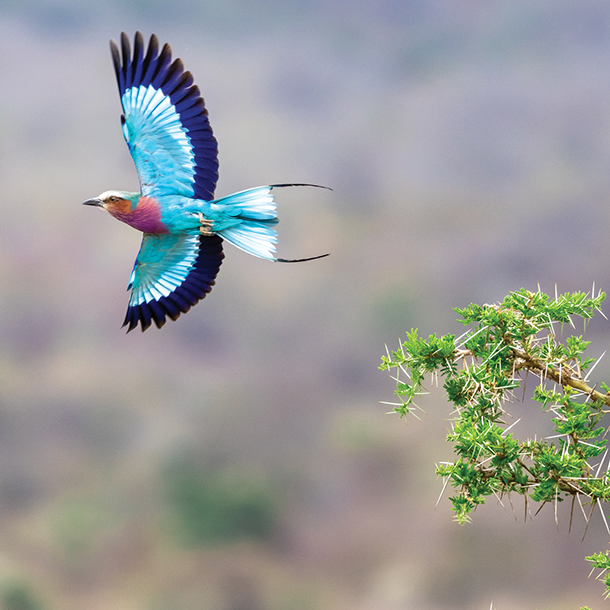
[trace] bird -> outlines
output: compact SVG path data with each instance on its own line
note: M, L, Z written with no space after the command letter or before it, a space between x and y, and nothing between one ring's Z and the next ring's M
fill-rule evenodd
M122 131L137 171L140 187L140 192L108 190L82 204L103 208L112 216L143 233L141 245L128 282L129 302L123 326L130 332L140 325L142 333L154 323L160 329L168 318L174 320L191 309L211 291L224 258L223 240L252 255L274 262L301 262L323 258L329 254L297 259L283 259L275 256L277 239L277 210L273 193L275 189L296 186L328 188L306 183L275 184L248 189L214 200L219 168L217 141L211 128L205 103L191 73L187 71L179 58L172 61L172 49L166 42L161 50L156 34L151 34L147 49L142 35L138 30L135 34L132 54L129 36L121 32L120 47L111 39L110 46L122 107L121 121Z

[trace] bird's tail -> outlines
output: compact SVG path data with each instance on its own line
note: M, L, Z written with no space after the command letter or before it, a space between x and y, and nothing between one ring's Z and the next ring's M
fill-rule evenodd
M211 202L226 214L234 218L238 221L230 226L217 231L220 236L244 251L258 257L277 262L302 262L328 256L328 254L302 259L284 259L275 257L277 238L277 232L274 227L278 223L276 203L272 193L273 188L296 186L307 186L318 187L318 185L304 184L278 184L252 188Z

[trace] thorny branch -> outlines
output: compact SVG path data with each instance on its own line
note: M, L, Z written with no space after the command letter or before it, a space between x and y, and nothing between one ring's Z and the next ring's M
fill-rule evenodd
M411 330L399 350L382 358L382 369L396 369L397 394L402 402L393 408L403 418L417 407L414 401L426 393L423 380L429 375L438 382L439 374L446 380L443 385L453 409L452 429L447 438L454 446L455 462L438 464L436 471L444 480L444 488L454 488L450 499L458 522L464 523L470 520L469 514L489 496L501 497L515 492L525 497L526 507L529 500L555 506L565 498L571 498L570 528L573 516L574 499L578 500L588 525L590 514L585 513L582 499L593 508L610 500L610 470L601 471L607 453L604 428L599 425L610 404L610 387L605 384L588 385L593 359L582 357L589 343L578 337L566 337L563 343L558 342L553 329L554 324L574 326L572 318L578 315L586 321L598 311L606 295L566 294L551 298L539 291L535 293L522 290L507 296L502 303L457 309L462 324L475 326L456 341L454 335L431 336L426 340L417 336L417 330ZM540 439L519 441L506 423L506 401L514 399L514 390L521 385L521 371L535 374L540 381L532 397L552 414L556 434ZM602 570L610 595L610 555L610 551L586 559ZM555 383L554 389L547 389L547 379ZM406 382L399 378L401 372L409 377Z

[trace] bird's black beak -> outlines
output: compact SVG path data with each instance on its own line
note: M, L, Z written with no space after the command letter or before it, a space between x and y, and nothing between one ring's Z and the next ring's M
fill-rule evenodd
M83 205L88 205L92 206L103 207L103 203L101 199L97 198L92 198L83 202Z

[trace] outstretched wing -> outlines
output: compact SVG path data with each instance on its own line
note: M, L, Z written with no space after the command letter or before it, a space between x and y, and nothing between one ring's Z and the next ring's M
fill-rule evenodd
M172 63L170 46L166 43L159 54L158 38L152 34L146 53L143 38L140 32L136 32L132 57L128 36L123 32L121 36L121 53L113 40L110 44L123 109L122 122L123 133L138 172L142 193L151 196L177 194L212 201L218 177L218 156L217 143L210 126L204 102L190 72L185 71L180 58Z
M130 279L128 289L131 288L128 310L123 326L128 325L128 333L140 323L143 332L149 327L152 320L160 329L165 323L167 316L175 320L206 296L211 290L223 259L222 238L216 235L210 236L175 234L144 234L141 246Z

